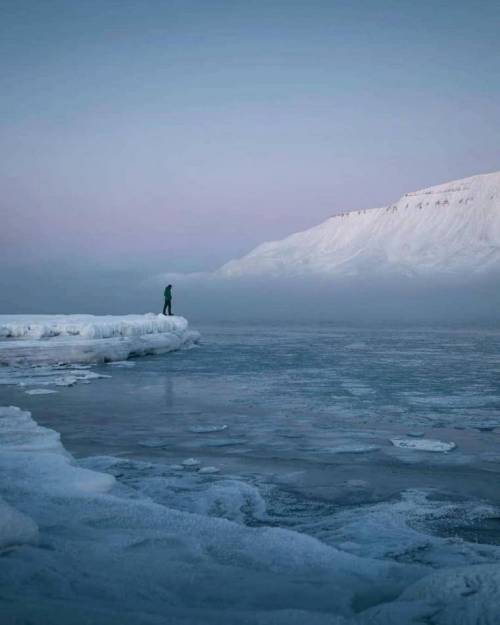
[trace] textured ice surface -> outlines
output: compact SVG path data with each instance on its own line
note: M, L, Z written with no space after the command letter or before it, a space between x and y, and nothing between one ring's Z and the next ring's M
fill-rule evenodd
M412 585L392 604L385 604L371 609L359 618L359 625L398 625L402 623L432 623L436 625L498 625L500 613L500 564L489 564L464 567L445 571L440 571L428 576Z
M387 501L341 511L326 523L322 538L341 547L350 553L377 558L390 558L400 562L408 562L433 567L451 567L495 561L500 565L500 552L499 548L475 544L468 544L453 534L458 521L466 526L495 516L499 511L497 507L476 502L464 503L443 500L430 493L418 490L406 490L398 501Z

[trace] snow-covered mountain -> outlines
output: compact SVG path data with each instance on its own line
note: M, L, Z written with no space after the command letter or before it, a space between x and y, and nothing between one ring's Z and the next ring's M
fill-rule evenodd
M296 233L282 240L263 243L242 258L228 262L217 271L217 276L228 277L323 275L361 275L373 272L411 275L448 273L467 274L500 269L500 172L483 174L405 194L396 203L380 208L348 212L331 218L317 226L305 231Z

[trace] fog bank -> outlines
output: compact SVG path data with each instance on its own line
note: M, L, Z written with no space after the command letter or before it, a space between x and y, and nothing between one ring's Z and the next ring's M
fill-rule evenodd
M292 322L330 321L341 324L406 323L500 323L500 280L497 274L460 278L456 276L424 277L373 277L281 279L221 279L209 274L170 274L147 276L144 269L116 271L75 269L40 265L36 271L30 268L0 273L0 313L22 314L55 313L125 314L132 313L161 312L163 305L163 289L167 283L173 284L173 311L189 318L192 323L202 323L207 321Z

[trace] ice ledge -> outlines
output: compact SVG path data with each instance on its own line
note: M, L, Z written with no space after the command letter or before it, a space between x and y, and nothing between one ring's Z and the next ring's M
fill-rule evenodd
M94 339L110 338L120 336L137 336L169 332L177 332L186 330L188 326L187 320L179 316L167 316L148 313L144 315L100 316L79 314L71 315L0 315L0 338L27 338L38 339L62 336L71 336Z
M183 317L148 314L142 315L107 316L79 315L0 315L0 364L83 363L92 363L124 360L131 356L160 353L191 345L199 339L199 334L190 330L187 320Z

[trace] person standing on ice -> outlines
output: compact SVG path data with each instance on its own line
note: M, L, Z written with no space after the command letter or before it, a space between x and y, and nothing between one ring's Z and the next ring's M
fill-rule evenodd
M171 307L172 303L172 285L167 285L164 291L164 300L163 315L167 314L166 312L168 308L168 314L168 315L172 315Z

